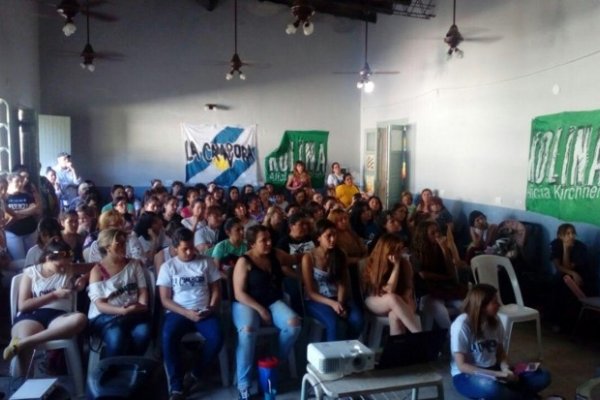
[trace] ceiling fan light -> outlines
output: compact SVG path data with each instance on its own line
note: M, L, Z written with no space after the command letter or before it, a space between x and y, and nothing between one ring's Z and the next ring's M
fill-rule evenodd
M240 80L246 80L246 78L245 74L243 74L240 70L239 75Z
M93 64L88 64L87 67L88 71L93 72L95 71L95 65Z
M297 29L295 23L289 23L286 28L285 32L289 35L296 33Z
M77 29L76 26L71 19L68 19L65 23L62 29L64 35L68 37L75 33Z
M373 81L366 81L364 85L364 92L367 93L372 93L374 89L375 85L374 85Z
M83 61L81 64L80 62L80 66L82 69L86 69L87 66L86 65Z
M308 36L312 34L314 31L314 24L310 21L306 21L303 25L303 29L304 35Z
M227 73L225 77L228 81L232 79L233 78L233 74L230 72L228 73Z
M464 56L464 52L461 50L457 48L456 47L455 52L456 56L459 58L463 58Z
M357 82L356 86L358 89L362 89L364 85L363 81L361 80Z

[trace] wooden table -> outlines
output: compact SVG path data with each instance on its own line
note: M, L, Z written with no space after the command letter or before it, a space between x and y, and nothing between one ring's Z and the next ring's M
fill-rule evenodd
M325 395L332 398L336 398L412 389L412 400L418 400L418 388L433 386L437 387L437 399L444 400L443 380L441 375L433 370L427 364L393 369L375 370L349 375L335 380L323 381L319 373L312 365L308 364L307 371L302 380L301 393L301 399L306 400L311 388L315 390L316 399L323 399Z

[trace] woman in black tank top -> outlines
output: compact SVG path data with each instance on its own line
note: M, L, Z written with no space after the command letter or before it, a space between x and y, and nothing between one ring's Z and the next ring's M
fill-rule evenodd
M254 358L254 352L257 334L261 325L266 326L273 325L279 329L279 358L284 361L293 347L301 329L300 317L283 301L281 285L283 274L296 278L296 273L287 265L292 265L298 262L297 258L273 247L268 227L257 225L249 228L246 233L246 238L250 250L243 256L239 258L234 268L233 277L233 285L234 301L232 305L233 321L238 332L238 346L236 352L236 362L239 399L250 399L249 389L251 385L250 373Z

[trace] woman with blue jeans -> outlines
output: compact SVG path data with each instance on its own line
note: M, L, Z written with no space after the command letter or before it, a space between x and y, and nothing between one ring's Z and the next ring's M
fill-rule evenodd
M319 245L310 252L304 254L302 262L302 275L306 300L305 305L307 314L325 326L326 341L331 341L347 339L357 339L361 332L364 324L363 312L349 297L349 277L345 254L336 246L337 234L335 224L328 220L321 220L316 225L316 238ZM346 325L346 335L342 336L338 331L338 325Z
M470 290L464 302L464 313L457 317L451 326L451 351L453 355L453 360L451 364L451 372L456 390L462 395L469 398L492 400L521 400L537 398L537 393L547 387L550 383L550 374L546 371L535 366L531 370L516 372L510 368L503 348L504 336L504 329L497 316L500 305L496 288L486 284L477 284Z
M123 230L110 228L101 231L97 240L99 252L103 256L102 260L93 267L90 273L90 283L88 289L88 294L90 298L90 308L88 314L92 334L99 336L105 344L103 355L106 357L128 355L141 355L145 353L150 341L150 318L148 304L148 292L142 267L139 261L125 258L126 251L127 235Z
M282 300L283 294L281 285L284 273L295 278L294 270L281 264L292 265L297 262L296 258L280 250L273 248L269 231L267 227L260 225L249 227L246 233L246 240L250 249L246 254L239 258L234 268L233 277L233 287L235 300L232 305L233 322L238 332L238 344L236 353L237 382L239 393L239 398L243 400L249 399L250 375L254 360L254 352L258 329L261 325L266 326L273 325L279 329L279 359L286 360L293 347L301 329L300 317Z
M197 251L194 245L194 233L186 228L179 228L172 236L172 245L178 253L162 265L157 279L162 305L166 310L162 332L162 345L164 362L169 382L170 400L184 399L186 394L198 381L203 371L208 367L218 354L223 344L223 335L216 312L220 298L220 274L212 259L204 256L197 256ZM180 350L181 340L187 333L199 332L204 339L201 355L187 379L184 379Z

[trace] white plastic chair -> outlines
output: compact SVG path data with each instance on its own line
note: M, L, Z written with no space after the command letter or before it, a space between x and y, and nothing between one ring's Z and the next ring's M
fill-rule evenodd
M581 309L576 322L573 328L573 334L575 334L577 328L583 315L586 310L590 310L600 312L600 297L592 297L586 296L582 289L577 285L571 276L566 275L562 278L567 286L578 299L581 304Z
M89 374L95 369L100 359L100 358L104 344L101 338L95 335L91 335L89 339L88 373ZM144 274L148 295L148 304L151 317L154 315L154 311L156 291L156 282L153 271L143 267ZM150 347L147 352L151 352Z
M506 352L508 355L513 325L515 322L536 321L538 356L540 360L542 356L541 329L540 319L540 315L538 311L532 308L525 306L518 281L512 264L508 258L495 255L480 255L475 257L471 261L471 266L473 274L477 283L485 283L493 286L499 290L499 282L498 273L499 267L504 268L510 279L516 302L516 304L510 304L504 305L500 299L501 306L498 313L498 316L504 327L506 334L504 346Z
M80 398L85 395L84 378L80 354L77 341L77 337L53 340L37 345L35 350L52 350L63 349L69 374L72 378L74 383L76 397ZM18 297L20 284L23 274L19 274L14 276L11 282L10 295L10 301L11 323L13 324L18 311ZM13 358L10 365L10 372L11 376L16 376L18 365L17 359ZM72 295L72 303L71 310L76 312L76 295Z

